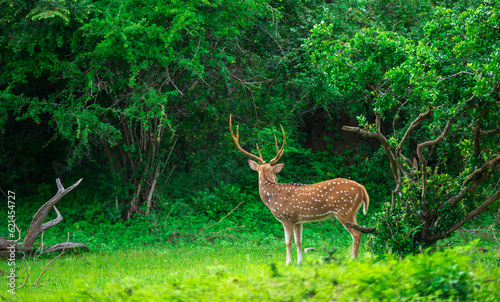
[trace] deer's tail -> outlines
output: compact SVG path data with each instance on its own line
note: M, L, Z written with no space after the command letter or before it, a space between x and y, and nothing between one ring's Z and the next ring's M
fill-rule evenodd
M363 209L363 214L365 214L365 216L368 209L369 205L369 196L364 186L362 185L360 185L360 186L362 190Z

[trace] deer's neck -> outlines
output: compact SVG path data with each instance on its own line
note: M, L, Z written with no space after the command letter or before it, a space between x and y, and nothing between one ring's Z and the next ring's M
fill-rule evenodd
M264 173L259 173L259 191L261 198L264 203L264 204L268 205L272 203L272 201L280 195L281 188L281 184L277 183L275 179L274 179L270 176Z

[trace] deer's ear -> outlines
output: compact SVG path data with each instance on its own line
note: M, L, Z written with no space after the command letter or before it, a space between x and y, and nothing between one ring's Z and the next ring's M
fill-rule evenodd
M279 164L277 164L272 167L274 168L272 168L275 173L279 173L281 171L285 164L283 163Z
M248 161L249 165L252 170L258 171L258 165L255 161L248 159Z

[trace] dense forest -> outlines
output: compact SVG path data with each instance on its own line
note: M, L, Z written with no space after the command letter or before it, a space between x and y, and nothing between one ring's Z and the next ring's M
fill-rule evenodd
M338 1L300 0L152 0L52 0L30 1L8 0L0 2L0 190L5 201L15 194L15 219L23 238L37 210L62 186L69 187L83 177L81 183L57 204L59 211L50 211L47 219L61 216L65 219L43 239L51 245L68 239L99 251L201 240L210 242L226 238L241 237L251 241L271 237L282 242L283 228L259 199L257 174L248 167L247 158L236 147L229 131L229 116L239 128L240 144L250 152L272 158L282 141L281 126L286 136L279 182L310 184L334 178L346 178L364 185L371 199L368 214L359 216L359 225L367 234L363 236L364 253L379 255L390 252L401 257L450 241L456 231L473 222L497 234L500 222L500 0L419 1L375 0ZM331 221L314 226L314 232L331 232ZM340 228L339 234L350 245L349 234ZM7 205L0 215L7 222ZM7 229L2 228L0 236L8 237Z

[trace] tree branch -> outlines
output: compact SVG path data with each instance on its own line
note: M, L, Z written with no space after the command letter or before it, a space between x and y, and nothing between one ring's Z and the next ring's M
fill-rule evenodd
M495 194L490 197L478 207L465 216L461 221L450 227L447 231L433 234L428 236L422 237L422 242L434 242L437 240L445 238L462 226L468 221L484 211L487 207L500 198L500 188Z
M431 117L432 109L430 109L427 111L419 114L417 118L413 120L400 142L396 148L396 154L400 153L409 136L413 131L414 130L421 125L424 120L429 118Z
M475 127L473 127L474 135L474 153L477 157L480 153L480 141L481 133L480 129L481 123L481 119L486 115L487 111L488 110L486 110L481 112L477 115L476 120Z
M499 133L500 133L500 127L495 129L487 131L481 131L480 129L480 134L481 136L492 135Z
M422 163L426 163L426 161L422 154L422 150L424 147L428 147L436 144L440 142L446 135L451 125L451 124L455 119L456 118L451 118L446 124L444 129L440 136L436 139L424 142L417 145L417 154L419 158Z
M495 170L499 168L500 164L500 155L496 155L498 156L493 159L488 161L482 166L476 170L467 177L462 185L462 190L454 196L447 200L446 203L450 204L455 203L460 201L482 184ZM469 185L470 181L473 183Z
M488 161L482 166L472 173L465 179L463 185L462 183L462 187L466 185L470 182L473 181L471 180L479 175L480 175L486 171L492 166L493 170L497 169L500 164L500 155L496 155L498 156L493 159L489 161ZM491 174L489 172L488 176Z
M452 123L456 119L454 118L449 119L445 126L443 132L436 139L424 142L417 145L417 155L422 165L422 170L421 168L422 176L422 185L421 198L423 210L421 215L425 216L429 215L429 209L426 200L427 178L427 162L422 153L422 149L439 143L446 135ZM431 226L428 224L423 226L423 232L425 233L427 229L426 227Z
M221 219L217 222L213 224L206 226L199 230L194 234L194 236L193 240L197 239L200 233L207 229L212 227L220 223L225 219L239 207L244 201L241 202L229 212Z
M342 130L356 133L360 134L364 137L374 138L378 140L382 144L384 151L388 157L390 162L391 169L395 180L398 185L399 183L399 179L397 167L397 160L394 154L390 149L389 141L383 136L381 132L375 132L362 129L358 127L346 126L342 126Z
M441 81L452 78L459 75L464 74L470 75L474 75L475 74L468 71L460 71L460 72L453 74L449 76L443 78L439 77L437 78Z
M62 242L64 243L59 243L51 246L43 250L44 255L45 254L54 252L58 250L63 250L63 251L74 248L81 248L87 250L89 250L88 247L81 243L69 242Z
M74 184L66 189L63 187L59 178L57 177L56 182L58 188L58 192L47 202L40 208L34 216L31 223L30 227L27 232L24 240L22 245L24 249L31 249L36 238L45 230L55 225L62 220L62 216L60 214L56 209L58 216L56 219L46 223L42 225L42 224L49 212L56 204L63 197L77 186L79 185L82 179L79 180Z
M374 228L369 228L363 227L353 223L345 223L345 226L349 228L352 228L361 232L361 233L370 234L370 233L376 235L378 234L378 231Z
M53 226L57 225L59 223L64 219L58 210L54 205L53 208L55 211L57 215L56 219L54 219L46 223L42 224L41 229L42 232L48 229Z

